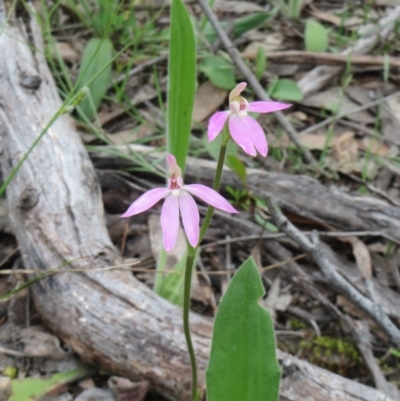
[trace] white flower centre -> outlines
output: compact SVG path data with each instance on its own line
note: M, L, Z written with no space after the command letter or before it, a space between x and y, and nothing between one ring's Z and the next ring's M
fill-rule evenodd
M242 117L246 116L247 115L248 103L245 99L241 97L237 97L236 99L230 102L230 110L235 113L236 113L237 116Z

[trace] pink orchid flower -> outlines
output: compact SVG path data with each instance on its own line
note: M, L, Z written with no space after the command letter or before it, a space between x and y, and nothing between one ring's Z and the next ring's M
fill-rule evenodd
M179 217L181 213L183 226L189 242L191 246L196 247L199 241L199 226L200 218L198 209L192 195L196 196L209 205L229 213L239 213L219 193L210 188L200 184L183 185L182 173L173 155L169 154L166 156L169 173L167 188L156 188L148 191L139 197L128 209L121 217L129 217L140 213L149 209L164 197L165 199L161 213L161 224L163 235L163 246L167 252L174 248L177 238L179 226Z
M247 114L248 112L265 113L273 112L285 109L292 105L271 101L257 101L249 103L240 95L247 85L246 81L237 85L229 94L229 105L230 111L224 111L215 113L210 119L208 127L208 141L210 142L215 139L217 135L221 132L227 119L228 121L228 126L231 137L246 153L252 156L256 156L256 150L264 157L268 154L268 147L265 135L261 126L255 119Z

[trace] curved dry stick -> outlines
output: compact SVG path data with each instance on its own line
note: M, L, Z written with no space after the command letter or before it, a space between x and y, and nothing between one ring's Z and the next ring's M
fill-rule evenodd
M181 310L159 297L127 272L93 272L54 275L32 286L36 308L48 325L83 358L121 375L135 379L148 379L157 391L172 400L190 400L190 369L181 324ZM120 262L120 257L110 240L105 225L100 189L92 165L69 116L63 114L51 127L43 139L31 154L7 189L9 212L20 247L26 268L47 270L69 260L75 260L72 266L84 268L108 266ZM42 54L43 45L36 21L28 17L25 10L19 10L21 18L10 18L0 37L0 114L2 146L2 172L6 177L61 105L53 79ZM323 370L283 353L278 353L284 372L281 390L281 400L292 401L306 398L311 401L329 400L331 394L350 401L370 401L385 397L382 393ZM209 319L193 314L191 318L194 343L201 372L200 383L204 390L204 370L209 353L212 324ZM0 1L0 24L6 23L5 1Z

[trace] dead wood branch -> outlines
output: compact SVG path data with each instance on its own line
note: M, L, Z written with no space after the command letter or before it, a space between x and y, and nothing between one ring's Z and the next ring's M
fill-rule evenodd
M387 62L390 67L400 67L400 58L394 57L389 57L386 59L385 57L377 56L350 54L323 53L307 51L288 50L290 51L282 51L270 52L266 55L268 60L282 63L293 64L333 65L338 66L336 65L342 66L347 64L345 63L350 63L355 66L376 66L383 67Z
M190 400L190 371L181 322L181 310L156 295L127 272L105 271L55 275L39 282L32 287L36 308L48 325L84 359L125 377L150 381L155 389L172 400ZM100 189L91 163L69 116L63 115L54 123L23 165L7 189L9 215L14 227L26 268L48 270L73 259L73 268L104 267L120 263L121 259L110 240L105 225ZM3 175L7 176L54 114L61 104L52 76L43 57L43 44L35 18L7 18L6 2L0 0L0 24L5 27L0 37L0 82L1 164ZM385 396L381 392L331 373L279 351L279 357L284 373L281 389L281 401L297 401L301 399L312 401L343 399L350 401L374 401ZM212 325L210 319L191 314L191 324L194 343L201 372L200 383L204 386L204 369L208 358Z
M274 222L280 230L284 232L305 251L311 254L314 260L328 281L329 285L336 289L339 293L343 294L375 321L386 334L392 343L400 348L400 331L392 321L388 317L379 304L365 296L355 288L339 273L337 268L325 254L323 247L321 247L317 235L313 238L309 239L304 235L292 224L288 220L279 210L277 206L270 196L265 199L273 218Z
M298 134L301 135L308 134L317 131L335 121L341 120L343 118L347 117L352 114L378 106L383 104L388 101L396 98L400 96L400 91L391 94L387 96L370 102L370 103L362 105L353 109L348 110L336 115L329 117L324 120L305 129Z

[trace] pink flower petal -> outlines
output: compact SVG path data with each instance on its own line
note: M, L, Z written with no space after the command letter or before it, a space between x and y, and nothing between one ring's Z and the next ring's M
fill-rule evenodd
M232 114L229 118L228 124L230 133L233 140L248 154L252 156L256 156L256 150L253 145L252 141L251 141L248 133L249 129L248 125L243 117Z
M241 117L243 126L246 126L246 132L248 136L248 140L252 142L253 145L256 149L262 156L266 157L268 152L268 147L267 142L264 131L260 125L252 116L248 116Z
M166 251L169 251L174 248L177 238L179 227L179 197L171 193L165 200L162 209L160 218L163 235L163 245Z
M247 84L246 82L241 82L230 92L229 97L229 102L232 102L236 97L240 96L241 92L246 88Z
M291 104L287 104L278 102L270 101L256 101L254 102L250 102L247 111L251 112L264 113L268 113L282 110L292 106Z
M140 213L144 211L149 209L170 192L169 188L155 188L144 193L134 202L131 205L128 209L121 217L126 218Z
M238 213L238 211L230 205L230 203L216 191L210 188L200 184L189 184L191 185L186 185L182 188L194 196L196 196L206 203L218 209L225 211L229 213Z
M216 137L222 130L227 119L230 113L227 111L221 111L223 112L218 112L212 115L212 116L209 121L208 130L208 140L209 142L213 141Z
M185 191L181 191L179 197L179 203L183 226L187 237L189 242L192 247L197 247L199 240L199 228L200 220L198 208L193 198L190 194Z

